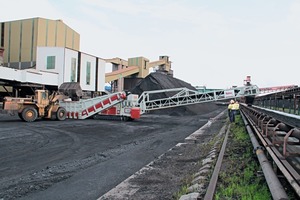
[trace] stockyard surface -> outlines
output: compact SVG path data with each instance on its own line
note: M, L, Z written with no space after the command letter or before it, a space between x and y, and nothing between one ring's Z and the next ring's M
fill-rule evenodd
M126 194L129 199L173 199L175 194L183 184L187 176L196 172L200 168L196 164L206 155L195 146L186 146L174 147L179 143L184 142L186 138L216 116L226 109L224 106L219 106L214 103L203 103L197 105L161 110L143 115L139 120L129 121L98 120L94 119L57 121L41 120L31 123L22 122L17 116L11 116L6 113L0 112L0 157L1 161L0 170L0 199L97 199L104 196L107 192L114 198L120 198L113 195L112 189L145 166L152 162L152 166L156 166L157 170L143 176L139 176L132 181L137 188L131 197ZM145 78L137 87L133 89L131 93L138 93L149 90L174 88L191 86L181 80L155 73ZM206 130L201 139L203 143L207 142L218 133L221 126L225 123L226 115L223 115L220 119L216 120L213 126Z

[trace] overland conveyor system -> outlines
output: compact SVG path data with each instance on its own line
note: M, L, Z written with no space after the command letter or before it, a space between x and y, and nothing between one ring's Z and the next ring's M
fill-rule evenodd
M62 101L60 102L60 106L65 108L67 112L67 118L78 119L85 119L97 114L114 106L117 104L119 104L126 99L126 93L124 92L116 92L118 93L114 93L107 95L97 97L88 99L81 99L78 101Z
M201 93L197 91L184 88L178 88L161 90L145 91L140 96L133 94L126 95L126 92L119 92L89 99L81 99L78 101L64 101L60 102L60 106L65 108L67 112L67 118L78 119L85 119L97 114L100 115L118 116L124 120L140 118L140 115L152 110L162 109L189 105L208 102L219 101L229 99L234 99L242 97L253 96L253 97L259 93L258 87L254 85L239 87L223 90ZM164 95L171 96L169 97L160 99L155 97Z
M182 106L208 102L219 101L229 99L233 99L246 97L250 96L254 97L255 95L259 94L259 88L255 85L251 85L249 86L237 87L229 89L212 91L208 92L200 92L192 90L185 88L179 88L162 90L146 91L142 93L138 100L140 109L142 114L148 111L167 108ZM171 94L173 95L167 98L157 99L152 98L160 93Z

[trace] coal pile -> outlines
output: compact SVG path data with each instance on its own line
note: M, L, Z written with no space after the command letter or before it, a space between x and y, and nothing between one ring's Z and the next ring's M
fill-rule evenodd
M154 72L156 73L151 73L140 82L135 87L130 90L131 93L141 95L144 91L161 90L165 89L182 88L184 87L193 90L197 89L190 84L184 81L164 74L159 72ZM214 103L202 103L198 104L186 106L183 106L159 110L151 111L151 113L160 114L165 114L177 116L202 114L210 111L218 106ZM169 97L174 95L174 93L159 93L159 94L151 96L151 99L159 99Z
M145 91L159 90L177 88L182 88L184 87L192 90L196 90L196 88L192 86L192 85L188 83L173 77L164 74L162 73L157 72L149 74L145 79L144 79L135 87L130 91L131 93L140 95ZM151 95L152 99L157 99L169 97L175 94L176 93L158 93L160 94Z

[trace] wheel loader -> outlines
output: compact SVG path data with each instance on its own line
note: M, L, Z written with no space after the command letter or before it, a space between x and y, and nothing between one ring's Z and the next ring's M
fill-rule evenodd
M49 96L49 90L36 90L34 96L28 98L6 97L4 99L3 105L3 109L9 112L13 113L17 112L20 118L24 121L28 122L32 122L39 118L58 120L63 121L66 117L66 112L65 108L59 106L59 101L68 98L68 97L62 94L55 92Z

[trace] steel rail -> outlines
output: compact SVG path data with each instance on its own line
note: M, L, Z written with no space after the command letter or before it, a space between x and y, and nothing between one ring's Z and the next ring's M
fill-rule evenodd
M221 167L225 151L227 143L228 137L230 130L230 125L229 125L226 132L225 136L220 153L219 154L218 159L214 168L214 170L208 186L207 191L204 197L204 200L212 200L214 197L215 192L218 179L218 177Z
M270 191L272 196L274 200L283 200L288 199L288 196L285 191L283 187L273 169L272 166L265 155L263 149L263 147L259 145L259 143L256 138L250 126L251 125L252 127L252 124L248 122L243 112L240 113L242 117L248 133L250 137L253 147L260 164L266 180Z

